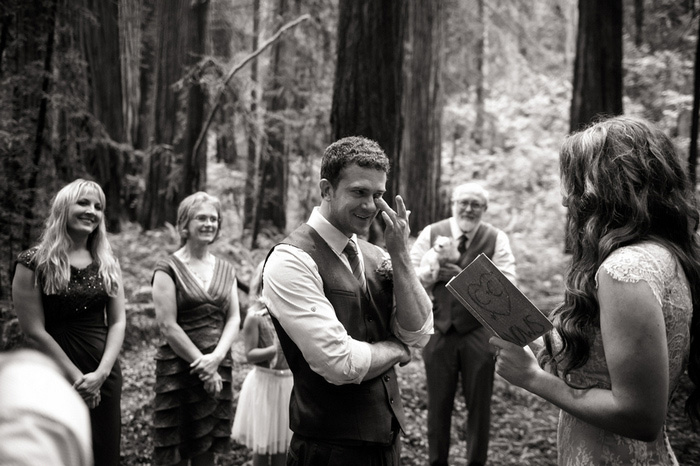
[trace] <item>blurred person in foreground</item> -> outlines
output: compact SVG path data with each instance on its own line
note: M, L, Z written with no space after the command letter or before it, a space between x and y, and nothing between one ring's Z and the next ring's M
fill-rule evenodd
M14 305L21 328L31 344L58 362L90 409L94 460L98 466L118 465L120 460L121 408L120 409L122 378L118 357L124 338L126 317L121 271L107 239L104 218L105 196L100 186L95 182L77 179L64 187L56 194L39 245L20 254L17 260L12 292Z
M37 351L24 349L0 354L0 464L18 466L48 465L53 466L93 466L89 413L87 406L66 378L67 374L53 360Z
M362 137L345 137L328 146L322 158L320 187L322 204L314 209L307 223L298 228L272 250L264 267L263 288L284 353L293 374L294 385L290 406L290 422L293 435L287 459L287 465L398 465L400 461L400 432L406 424L394 365L409 363L411 356L409 346L423 346L432 332L430 301L413 270L408 253L408 213L401 197L396 196L396 212L383 199L389 167L388 158L376 142ZM384 236L387 252L357 237L366 234L379 211L386 225Z
M411 261L419 272L422 259L436 243L437 237L448 237L457 243L458 258L455 263L448 262L441 265L436 277L419 274L423 286L432 286L435 332L423 351L428 397L428 434L429 462L431 466L447 465L450 445L451 422L455 396L461 373L462 389L468 414L466 424L467 464L473 466L486 464L488 449L495 362L493 358L494 352L489 343L490 332L444 287L450 279L459 273L483 252L509 280L516 284L515 260L506 233L482 220L488 207L489 195L485 188L473 181L455 186L452 195L452 216L424 228L411 248Z
M555 328L545 338L545 346L539 353L539 364L532 351L493 337L491 341L497 349L497 372L507 380L534 393L561 408L558 432L558 461L560 465L610 465L619 464L678 465L664 428L669 402L686 367L695 386L686 404L686 410L693 420L700 420L700 255L696 234L698 219L694 193L671 141L660 129L642 119L622 116L601 121L567 137L559 153L563 203L569 209L568 232L572 248L572 261L566 281L565 301L552 315Z
M221 206L218 199L203 192L197 192L185 198L178 207L177 228L181 238L181 248L155 265L152 291L158 325L163 339L156 355L156 375L154 409L154 445L153 464L158 465L214 465L215 455L229 453L232 421L232 374L230 349L239 329L240 318L235 269L232 264L210 253L210 245L219 237L221 229Z

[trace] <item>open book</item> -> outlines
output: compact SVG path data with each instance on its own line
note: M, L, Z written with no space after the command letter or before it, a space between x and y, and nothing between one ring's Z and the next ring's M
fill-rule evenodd
M524 346L544 334L552 328L552 324L546 316L510 281L503 274L483 252L463 270L446 284L446 288L487 328L502 339Z

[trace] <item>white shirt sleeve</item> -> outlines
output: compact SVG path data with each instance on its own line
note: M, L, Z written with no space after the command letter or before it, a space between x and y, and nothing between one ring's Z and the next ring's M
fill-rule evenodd
M401 327L396 316L396 309L394 308L391 318L391 332L401 341L406 345L410 347L422 348L428 343L430 336L434 333L433 329L434 323L433 311L428 313L426 320L421 329L414 331L407 331Z
M367 374L371 363L371 351L368 343L355 340L351 337L337 317L334 308L324 294L322 281L316 264L307 253L293 246L283 244L277 246L270 255L265 266L263 295L268 301L271 313L298 347L312 370L320 375L328 382L337 385L353 383L359 384Z
M494 253L492 261L507 278L517 286L517 281L515 259L511 249L508 237L505 232L499 230L496 240Z
M427 225L421 232L412 246L410 252L410 257L412 264L415 269L418 269L420 265L422 259L425 254L432 246L430 242L431 230L430 225Z

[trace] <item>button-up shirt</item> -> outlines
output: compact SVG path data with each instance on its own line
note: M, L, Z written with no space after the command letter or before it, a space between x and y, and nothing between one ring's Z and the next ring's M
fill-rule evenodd
M264 269L264 281L263 296L267 301L271 314L278 320L289 336L299 348L310 367L330 383L338 385L362 382L371 365L371 352L369 343L353 339L337 317L334 308L324 294L323 282L316 264L310 255L295 246L280 244L271 252ZM351 270L347 257L343 251L349 239L325 218L316 206L307 222L321 237L338 256L343 263ZM390 323L390 331L406 345L421 347L429 340L433 325L433 315L429 312L423 327L417 331L407 331L399 325L394 308ZM361 264L363 252L358 248ZM357 241L355 234L351 239Z

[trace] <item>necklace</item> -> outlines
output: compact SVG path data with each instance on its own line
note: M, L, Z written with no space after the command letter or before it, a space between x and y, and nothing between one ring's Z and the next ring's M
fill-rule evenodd
M212 254L208 254L204 260L197 260L197 262L192 261L192 257L188 257L185 261L186 266L205 288L207 288L209 283L213 277L214 262Z

